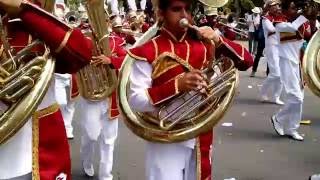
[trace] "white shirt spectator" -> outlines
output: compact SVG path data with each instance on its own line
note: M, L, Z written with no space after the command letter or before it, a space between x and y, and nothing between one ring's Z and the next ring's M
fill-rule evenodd
M248 16L247 14L247 18L246 20L249 27L249 32L253 32L255 31L255 27L257 28L259 26L260 22L260 15L258 14L249 14Z

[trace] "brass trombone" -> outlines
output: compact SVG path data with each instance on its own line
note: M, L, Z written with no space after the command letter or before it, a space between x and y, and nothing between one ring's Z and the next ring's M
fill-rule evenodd
M221 22L217 22L221 25L227 27L233 32L241 36L245 36L244 37L248 38L248 32L244 30L230 26L224 23Z

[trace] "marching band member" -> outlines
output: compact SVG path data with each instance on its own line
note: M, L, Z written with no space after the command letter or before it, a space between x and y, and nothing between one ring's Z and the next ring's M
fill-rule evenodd
M138 11L137 13L138 21L137 26L139 27L137 27L140 31L141 33L145 33L150 27L150 26L146 21L146 14L142 11Z
M114 144L117 137L118 129L118 119L119 113L117 107L117 101L115 91L111 96L103 100L97 101L91 101L84 98L80 98L79 103L82 110L80 115L81 131L81 145L80 150L83 169L86 175L90 177L94 176L94 171L93 164L95 152L95 145L98 144L99 146L100 161L99 166L99 180L112 180L113 177L111 173L113 164L113 156ZM120 69L123 60L127 52L123 48L124 42L121 38L113 36L109 36L109 44L112 56L110 58L103 55L95 57L93 57L92 65L111 64L115 69Z
M234 28L236 28L237 24L235 20L234 19L234 14L232 14L230 13L227 18L227 26L225 26L223 27L224 31L224 36L230 40L235 40L236 38L236 34L233 29Z
M115 16L112 18L110 18L111 22L112 29L112 33L110 33L114 36L117 36L125 40L126 44L131 45L133 45L136 41L134 36L133 31L132 31L125 33L124 33L122 29L123 29L123 25L122 20L120 16Z
M299 128L302 114L303 98L304 98L303 91L303 83L301 78L300 59L300 52L304 39L310 38L311 34L310 27L306 18L302 15L298 15L298 7L300 7L297 1L289 0L282 2L282 11L284 15L282 22L276 24L276 30L279 35L280 39L279 48L279 52L280 60L279 58L280 76L284 86L286 97L285 105L279 112L272 116L271 120L274 128L278 135L282 136L287 135L295 140L302 141L304 138L298 133L297 129Z
M209 6L204 6L204 13L206 17L207 25L208 26L209 26L213 29L220 35L222 35L222 32L220 31L221 27L219 23L219 21L218 8L208 7Z
M0 146L0 179L10 179L19 177L23 179L38 179L44 180L61 179L71 179L71 166L69 148L61 113L55 99L54 81L52 81L45 96L37 110L22 128L9 140ZM55 72L62 73L74 73L90 62L91 56L87 40L78 29L72 29L51 15L30 2L21 0L0 0L0 11L2 15L5 12L10 15L8 19L4 24L8 31L8 38L10 45L19 51L34 39L38 38L45 42L50 48L57 60ZM42 6L47 2L39 0L35 4ZM13 19L10 17L16 17L20 19Z
M240 69L245 70L252 65L253 61L249 52L239 45L225 39L219 36L209 27L199 27L199 35L203 36L203 41L198 40L194 32L185 28L180 27L179 22L182 18L187 18L191 23L191 2L187 0L161 0L157 1L159 18L162 23L161 29L158 36L138 47L128 50L128 54L136 60L133 65L130 79L129 102L131 106L135 111L142 112L156 112L158 105L176 96L181 92L185 92L198 89L205 87L204 76L200 71L215 55L226 54L232 55L234 59L241 61L237 65ZM180 180L211 179L211 159L212 131L201 135L197 138L178 143L166 144L157 143L146 141L146 157L145 162L147 180ZM165 54L174 59L173 63L163 58ZM190 72L186 72L187 67L195 69Z
M280 78L279 55L278 45L279 43L278 37L276 34L276 30L273 24L279 16L280 10L279 2L276 0L271 0L266 2L266 7L268 10L268 14L262 18L262 24L264 32L265 42L265 48L267 63L268 63L269 73L266 79L265 79L261 88L260 95L262 101L269 101L268 93L271 93L270 101L276 104L283 105L284 103L280 100L280 96L282 91L282 83Z

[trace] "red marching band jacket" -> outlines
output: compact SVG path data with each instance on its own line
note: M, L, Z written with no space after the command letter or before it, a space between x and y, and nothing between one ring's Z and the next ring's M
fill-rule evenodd
M203 69L214 56L218 57L222 55L231 57L234 61L236 67L240 70L247 70L253 63L253 58L247 50L238 44L221 37L221 43L214 51L214 45L211 43L207 43L191 39L187 33L179 40L174 37L173 34L164 28L162 28L159 36L156 37L141 46L128 50L128 55L138 60L149 62L153 66L152 77L152 87L147 89L147 92L151 103L156 106L178 95L179 93L177 86L177 77L188 70L197 69ZM212 143L213 136L212 132L208 132L197 138L197 164L198 178L202 180L210 179L211 175L210 151L210 147ZM169 60L174 58L174 61Z
M117 70L116 71L116 72L118 76L118 71L121 67L124 59L127 53L124 47L126 43L125 39L121 36L115 33L111 33L109 37L109 47L111 52L111 56L109 58L111 59L111 63L112 67ZM118 100L117 98L116 89L108 99L110 108L109 106L108 112L109 120L113 120L117 118L120 115L117 104ZM87 31L90 26L91 25L87 24L81 26L83 31ZM90 49L93 49L93 44L90 37L86 37L90 42Z
M29 44L35 39L39 39L45 42L50 49L52 54L56 59L56 65L55 72L60 73L74 73L89 63L92 56L88 41L83 35L79 29L73 29L58 20L54 17L37 6L31 3L24 1L21 6L22 10L19 15L19 19L9 20L5 24L8 29L9 42L16 52L17 52ZM49 180L56 179L58 175L62 172L66 174L68 180L71 179L71 167L69 147L61 114L58 106L50 106L47 108L36 111L32 117L33 123L32 135L33 143L33 158L32 171L33 179ZM43 51L44 47L38 47L34 50ZM2 50L1 54L2 58L5 54Z

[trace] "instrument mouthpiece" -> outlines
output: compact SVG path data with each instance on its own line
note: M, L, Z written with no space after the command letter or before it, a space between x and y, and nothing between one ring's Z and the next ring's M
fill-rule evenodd
M188 20L185 18L183 18L179 21L180 27L184 28L188 28L190 26Z

